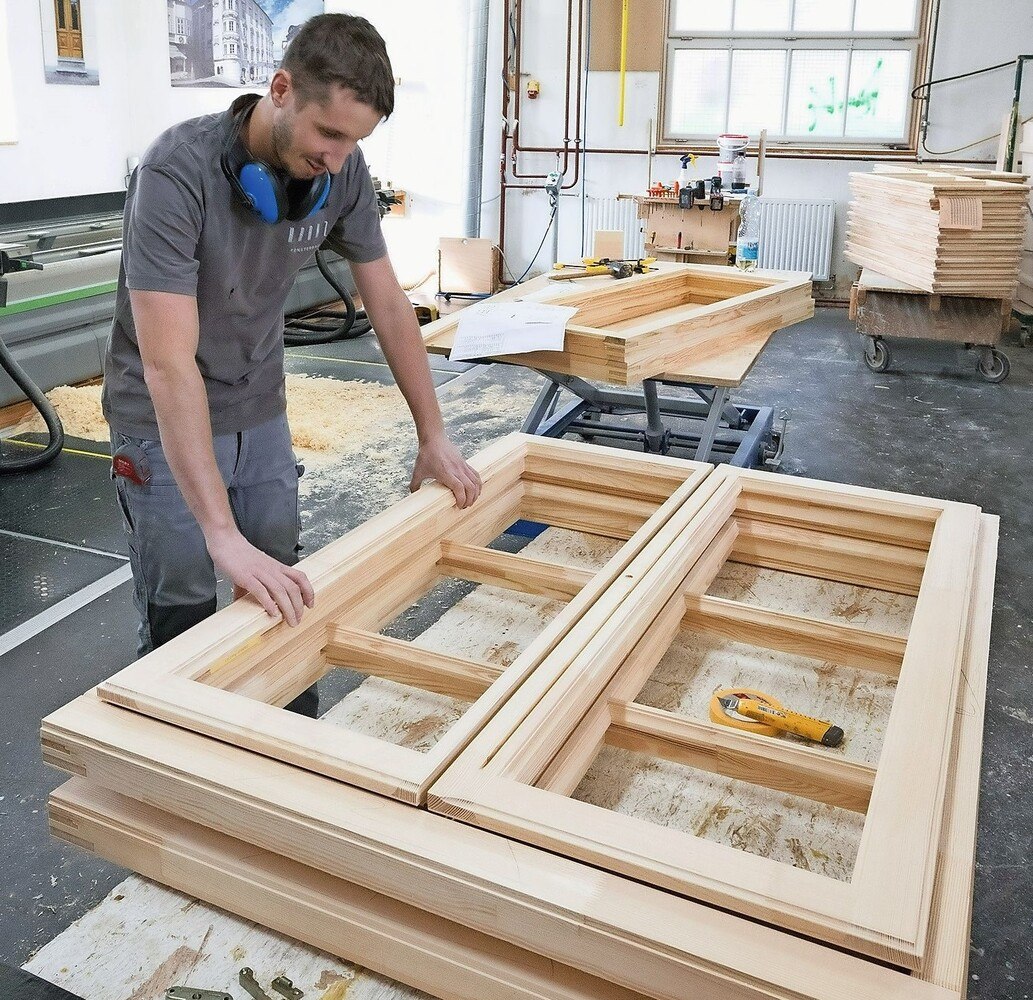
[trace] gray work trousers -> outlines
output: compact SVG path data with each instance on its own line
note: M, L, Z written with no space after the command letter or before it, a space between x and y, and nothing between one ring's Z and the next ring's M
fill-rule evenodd
M188 508L166 460L160 441L132 438L112 430L112 451L130 442L143 451L149 467L150 481L145 487L119 476L115 477L117 499L122 512L134 581L134 603L140 615L138 655L142 656L214 613L216 609L216 574L200 526ZM286 565L298 562L299 541L298 482L302 470L293 452L285 413L251 430L213 437L215 459L227 490L231 511L242 534L251 544ZM312 718L318 715L318 692L315 684L285 707Z

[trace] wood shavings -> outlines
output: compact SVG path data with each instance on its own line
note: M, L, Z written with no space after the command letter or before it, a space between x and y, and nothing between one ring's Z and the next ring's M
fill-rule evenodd
M110 435L109 428L101 409L101 384L75 387L71 386L58 386L46 394L47 398L56 409L67 436L98 441L107 441ZM15 427L13 433L46 433L46 426L41 415L35 412L33 416Z
M357 452L371 445L371 440L409 415L398 388L365 381L349 381L301 375L286 375L287 410L294 446L304 460L325 461ZM109 440L109 428L101 409L101 385L80 386L59 386L46 394L56 409L68 436L98 441ZM36 414L16 428L16 433L44 432L46 428L41 416Z
M341 456L356 452L369 445L371 436L379 426L392 425L407 416L403 398L396 387L361 381L342 381L330 378L288 374L287 379L287 411L294 447L300 451Z

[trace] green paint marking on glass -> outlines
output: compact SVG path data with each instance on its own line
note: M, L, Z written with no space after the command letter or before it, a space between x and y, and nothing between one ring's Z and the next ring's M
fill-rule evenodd
M8 316L44 308L51 306L96 296L116 291L117 282L106 282L73 290L36 297L13 303L5 307L0 307L0 317Z
M876 62L868 81L865 86L852 97L848 97L846 101L836 99L836 79L833 75L826 80L827 94L820 94L818 88L813 85L807 87L811 97L805 108L811 113L811 119L807 127L807 132L815 132L819 123L819 116L823 114L833 117L848 107L857 110L864 115L872 115L876 113L879 94L876 80L884 61L880 58Z

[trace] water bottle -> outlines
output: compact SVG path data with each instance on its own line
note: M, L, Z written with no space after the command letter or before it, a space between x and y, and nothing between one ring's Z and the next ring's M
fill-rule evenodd
M754 194L747 194L740 204L740 221L737 236L735 261L738 268L744 271L753 271L758 264L760 233L760 222L759 199Z

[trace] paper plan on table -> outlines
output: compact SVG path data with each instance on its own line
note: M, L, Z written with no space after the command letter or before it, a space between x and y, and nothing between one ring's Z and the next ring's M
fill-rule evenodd
M522 301L502 303L487 302L468 308L461 313L449 359L457 361L539 351L563 351L565 324L575 312L577 308Z

